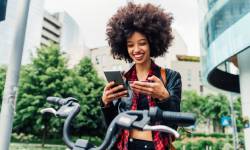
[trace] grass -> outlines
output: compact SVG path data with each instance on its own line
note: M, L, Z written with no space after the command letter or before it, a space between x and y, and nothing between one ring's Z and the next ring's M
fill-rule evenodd
M35 144L31 143L33 144L27 143L11 143L10 148L10 150L66 150L66 146L64 145L58 145L50 144L46 144L45 147L42 147L41 144Z

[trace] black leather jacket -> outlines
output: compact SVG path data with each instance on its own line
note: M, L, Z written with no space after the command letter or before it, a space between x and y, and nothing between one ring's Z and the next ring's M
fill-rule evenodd
M156 105L163 110L180 112L180 108L181 96L182 90L182 86L181 77L179 73L173 70L167 68L166 71L166 78L167 82L165 86L170 95L170 97L164 100L158 101L160 100L155 99L156 101ZM125 110L130 109L131 103L131 90L129 93L130 96L126 98L122 98L118 100L113 101L113 103L109 104L110 105L104 107L102 101L101 102L101 107L106 125L108 126L118 113ZM160 72L160 67L156 66L156 70L154 70L156 76L162 80ZM176 129L178 127L168 122L164 122L163 124L167 125Z

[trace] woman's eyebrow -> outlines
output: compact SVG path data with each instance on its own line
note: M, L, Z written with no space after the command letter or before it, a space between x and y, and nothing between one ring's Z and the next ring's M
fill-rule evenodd
M148 40L144 38L139 40L137 41L146 41Z
M142 39L137 40L137 42L143 41L147 41L148 40L144 38ZM128 39L127 43L133 43L133 41L129 40Z

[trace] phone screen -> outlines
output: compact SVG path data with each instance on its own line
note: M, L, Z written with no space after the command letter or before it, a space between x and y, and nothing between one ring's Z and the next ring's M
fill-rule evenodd
M124 85L122 86L126 87L125 82L123 79L122 75L120 71L104 71L104 73L108 82L110 82L114 81L115 83L115 85Z

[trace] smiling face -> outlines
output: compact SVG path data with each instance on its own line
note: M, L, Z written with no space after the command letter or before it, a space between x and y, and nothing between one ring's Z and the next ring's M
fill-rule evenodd
M148 41L146 37L142 34L138 32L134 32L127 40L127 47L129 55L133 61L137 64L143 64L149 61L150 61L150 46Z

